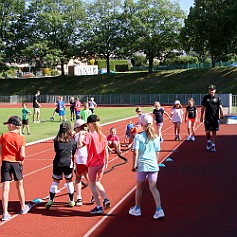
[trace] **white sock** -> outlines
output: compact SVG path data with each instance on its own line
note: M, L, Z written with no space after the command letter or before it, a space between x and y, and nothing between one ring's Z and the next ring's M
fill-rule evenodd
M53 193L57 193L58 189L58 187L59 183L55 182L53 182L50 188L50 192Z
M73 194L74 192L74 187L73 182L68 182L67 184L66 182L68 191L69 194Z

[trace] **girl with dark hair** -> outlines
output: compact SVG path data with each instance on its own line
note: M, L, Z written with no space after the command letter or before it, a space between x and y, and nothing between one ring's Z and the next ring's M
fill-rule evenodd
M57 136L55 137L54 142L55 157L53 161L53 176L52 174L53 181L51 185L50 190L49 201L45 204L46 208L50 208L53 204L55 196L58 190L58 186L63 175L65 179L67 188L68 190L69 202L69 206L73 207L74 205L75 207L74 196L74 186L72 180L73 174L73 170L74 156L76 151L77 145L75 141L72 137L71 124L68 122L62 122L60 125L59 131Z

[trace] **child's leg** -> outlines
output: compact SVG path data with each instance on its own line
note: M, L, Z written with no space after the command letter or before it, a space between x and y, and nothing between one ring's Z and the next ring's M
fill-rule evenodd
M30 134L30 129L29 125L26 125L27 133Z
M161 129L162 131L162 126L158 126L158 135L161 139L162 138L162 134Z
M76 190L77 199L82 199L81 191L82 187L81 180L82 175L80 174L76 174L75 186Z
M4 216L6 214L8 214L8 202L9 198L10 186L10 181L5 181L7 182L3 182L2 187L2 202L3 212Z
M97 190L97 183L96 185L97 178L98 168L101 168L102 170L102 165L101 167L97 166L93 166L95 167L88 167L88 171L89 183L91 190L93 196L95 200L97 206L101 206L100 200L99 198L99 194Z
M25 125L23 123L22 126L22 134L24 134Z
M141 182L137 181L135 195L135 204L137 209L139 206L139 209L141 205L142 193L142 186L143 182Z
M50 195L49 200L54 201L54 198L57 192L59 183L61 181L57 180L53 180L53 181L50 188Z
M149 181L149 188L153 196L155 202L156 208L156 209L161 208L161 204L159 191L158 190L156 186L156 182L152 181Z
M25 205L25 196L23 183L23 179L19 181L16 181L16 186L18 193L18 197L20 201L21 207L21 209L24 209Z
M74 201L74 186L72 180L66 180L66 183L68 192L69 200L70 202Z
M174 132L175 136L179 135L177 133L177 122L172 123L174 124Z
M187 129L188 127L188 134L190 137L191 133L191 122L192 121L188 120Z
M192 136L194 136L195 132L195 123L193 122L192 121L191 126Z

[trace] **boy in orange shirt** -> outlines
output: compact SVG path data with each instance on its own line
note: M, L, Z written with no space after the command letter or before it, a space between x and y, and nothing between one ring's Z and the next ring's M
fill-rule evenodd
M21 126L22 124L21 119L17 116L11 116L6 123L3 123L8 125L8 132L2 134L0 138L0 153L2 158L1 175L1 183L3 184L2 189L2 205L3 209L2 220L6 221L12 218L8 211L8 204L10 188L10 183L12 180L12 175L16 182L16 186L21 206L21 214L26 214L30 210L30 206L25 204L25 196L23 184L23 176L22 172L23 168L23 161L26 156L25 151L25 139L20 133Z

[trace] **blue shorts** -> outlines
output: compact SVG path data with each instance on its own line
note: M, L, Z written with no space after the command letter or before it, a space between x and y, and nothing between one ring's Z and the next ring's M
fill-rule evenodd
M138 182L143 182L147 179L145 178L148 178L148 180L153 182L157 182L158 176L158 172L136 172L136 177Z
M59 110L59 116L64 116L65 114L65 110Z

